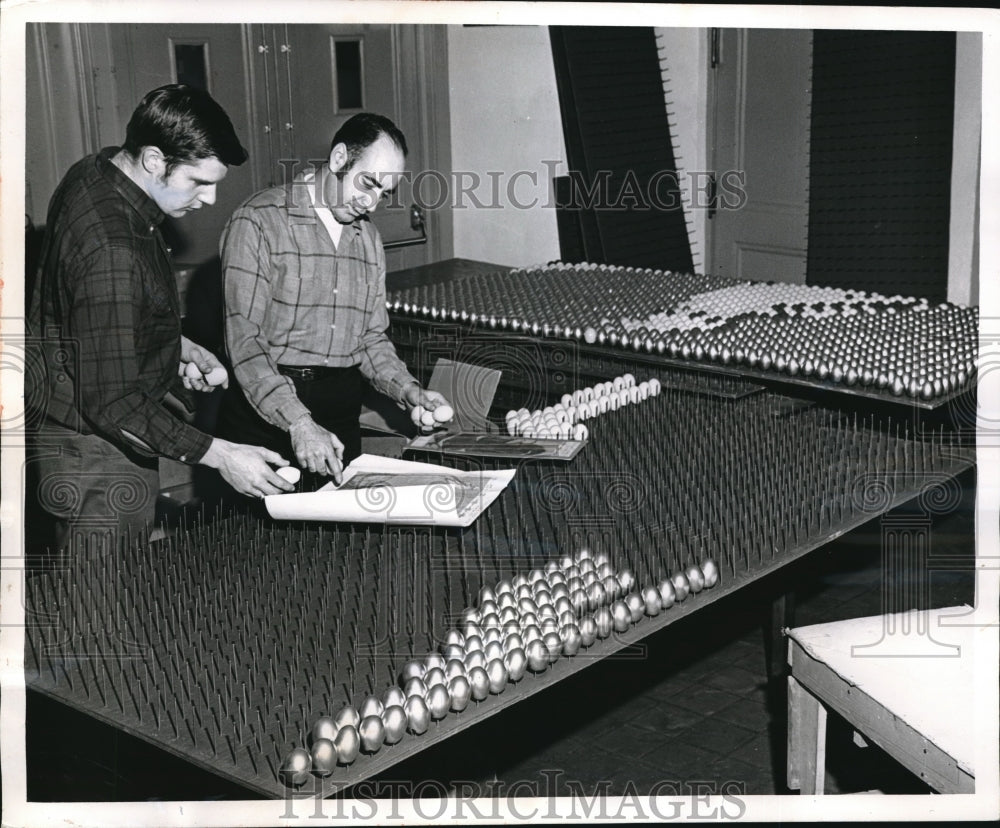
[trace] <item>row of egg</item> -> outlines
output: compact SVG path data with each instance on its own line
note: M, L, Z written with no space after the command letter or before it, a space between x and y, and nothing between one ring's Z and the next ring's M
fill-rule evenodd
M976 310L945 303L930 305L926 299L836 288L768 282L738 282L720 278L590 264L559 264L493 276L491 299L485 306L476 292L463 300L480 308L478 313L461 312L461 316L485 325L657 353L758 368L796 376L814 377L823 382L870 385L893 393L932 398L963 386L975 372ZM959 354L932 353L925 364L911 366L903 363L924 341L943 338L966 343ZM435 300L454 305L453 286L438 286ZM708 337L699 351L693 339L685 348L687 335ZM576 276L571 287L565 284L567 270ZM872 381L864 383L865 365L869 367ZM836 362L844 364L840 373L832 369ZM752 354L771 354L754 361ZM560 308L558 319L553 316L553 308ZM875 358L873 351L889 351Z
M525 408L507 411L505 418L508 434L515 436L585 440L589 432L581 422L631 404L637 404L660 393L661 383L655 378L636 384L634 375L628 373L609 381L562 395L559 403L534 411Z
M566 556L562 561L480 590L478 606L463 613L463 625L448 632L438 652L403 666L399 685L390 686L381 697L368 696L359 707L345 706L334 716L319 716L309 734L310 749L294 748L286 757L279 772L287 785L301 785L312 773L322 777L331 774L337 765L351 765L361 752L371 754L402 739L406 731L417 736L426 732L431 722L465 710L469 703L502 693L509 683L519 682L527 672L542 673L561 656L569 657L614 632L623 632L645 616L652 616L718 582L719 570L710 558L639 592L629 570L613 571L606 554L583 550L574 557Z

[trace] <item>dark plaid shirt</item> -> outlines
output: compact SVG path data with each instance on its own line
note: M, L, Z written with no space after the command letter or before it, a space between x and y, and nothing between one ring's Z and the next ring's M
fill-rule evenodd
M162 455L193 463L202 459L212 439L178 418L163 405L166 393L179 390L181 322L177 286L167 249L159 228L164 216L156 203L110 161L118 150L112 146L75 164L60 184L50 202L38 284L28 317L31 337L40 338L45 370L43 394L32 389L31 398L43 400L46 419L83 433L96 434L118 446L149 455Z
M359 220L344 227L337 247L313 209L310 191L314 184L302 181L262 191L239 207L225 228L221 242L226 318L226 342L236 378L251 404L266 421L284 429L308 411L298 398L292 382L278 372L278 365L305 367L356 367L381 392L400 402L405 385L414 381L386 335L388 320L385 290L385 255L378 232L369 220Z

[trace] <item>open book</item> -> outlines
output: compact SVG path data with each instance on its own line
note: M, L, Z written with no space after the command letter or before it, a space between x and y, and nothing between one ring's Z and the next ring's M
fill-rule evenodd
M331 482L316 492L266 496L264 500L269 514L275 519L434 525L466 527L470 525L500 494L514 476L516 470L484 471L459 471L432 464L412 462L364 454L355 459L344 471L342 484L338 486Z

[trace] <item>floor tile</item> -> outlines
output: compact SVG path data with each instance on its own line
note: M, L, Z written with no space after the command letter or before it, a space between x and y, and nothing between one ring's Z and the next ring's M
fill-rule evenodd
M755 732L721 719L716 716L712 716L692 726L678 735L677 739L687 739L701 747L718 754L727 755L755 737Z

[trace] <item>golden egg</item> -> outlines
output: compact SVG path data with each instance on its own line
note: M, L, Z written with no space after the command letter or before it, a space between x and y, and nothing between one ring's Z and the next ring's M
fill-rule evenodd
M699 566L691 565L686 569L685 574L688 580L691 592L696 593L700 592L704 587L704 576Z
M460 675L451 679L448 686L449 694L451 701L451 710L458 712L463 711L467 706L471 697L471 685L466 676Z
M317 740L313 743L311 751L312 759L312 770L319 776L327 776L332 773L336 766L338 759L337 751L332 741L326 738L322 738Z
M468 678L471 688L471 693L473 700L480 701L487 697L489 693L489 677L485 670L482 666L476 666L469 670L468 674Z
M504 663L507 669L509 682L518 682L523 676L527 667L527 658L524 650L521 646L508 648L504 658Z
M367 753L372 753L378 750L384 742L385 736L385 728L381 715L374 715L365 716L362 720L358 732L360 739L361 750Z
M427 703L431 716L432 720L438 720L444 717L447 713L451 705L451 699L446 684L436 684L428 689Z
M321 716L316 721L313 726L311 733L311 740L314 744L317 740L323 739L332 741L336 734L338 727L332 718L328 716Z
M308 751L302 748L294 748L286 757L281 766L280 771L281 776L286 785L297 786L305 782L309 775L309 770L312 764L312 759Z
M608 607L602 606L595 612L593 617L596 626L597 636L602 639L606 638L610 633L613 627L613 618L611 612Z
M385 708L382 715L382 720L384 728L384 740L386 744L392 745L398 743L402 738L405 732L407 724L407 719L405 711L402 705L394 704Z
M542 639L536 638L528 642L525 651L529 669L537 673L545 670L549 663L548 651Z
M586 616L579 620L578 625L581 637L581 645L586 648L591 646L597 638L597 629L595 619L591 616Z
M360 748L360 739L358 729L353 725L345 725L339 729L334 740L334 745L336 749L339 763L345 765L351 764L357 758Z
M352 706L348 705L341 709L334 718L338 731L348 725L352 726L356 728L360 723L361 718L356 709Z
M622 632L628 629L631 624L631 613L626 603L621 600L616 600L611 607L613 626L616 632Z
M675 594L675 598L677 602L681 602L685 600L690 591L690 585L687 576L682 572L676 572L671 579Z
M420 735L427 731L430 720L430 711L425 700L422 696L412 696L408 698L404 708L407 718L407 729L412 733L416 735Z

